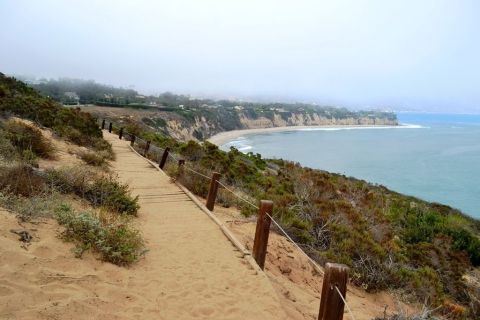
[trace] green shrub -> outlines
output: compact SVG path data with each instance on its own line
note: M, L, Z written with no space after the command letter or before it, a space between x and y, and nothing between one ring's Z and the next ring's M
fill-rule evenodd
M93 147L94 150L103 152L105 159L111 160L115 160L115 157L112 146L109 142L101 138L97 138L99 139L94 140Z
M54 154L54 150L51 144L43 136L40 130L34 127L19 121L9 120L3 126L6 138L10 141L12 145L16 147L19 153L27 158L26 160L31 160L32 156L37 156L43 158L52 158Z
M81 167L69 167L58 169L46 169L46 181L52 186L62 193L73 193L85 199L95 206L100 206L121 214L136 215L139 208L138 201L138 197L131 197L129 188L127 184L121 184L113 175L100 175L91 171L87 168Z
M480 266L480 239L472 234L472 233L463 228L451 228L446 232L451 236L453 240L453 248L456 250L464 250L468 254L471 261L474 266Z
M102 218L92 213L87 212L77 213L69 206L64 204L59 207L56 211L56 217L59 223L65 227L63 234L64 238L69 241L73 241L77 242L76 253L79 258L87 250L91 249L100 254L102 260L119 265L127 265L134 262L145 252L142 238L140 232L132 227L129 222L125 217L118 217L114 219Z
M130 195L130 191L128 185L119 183L112 175L106 175L108 176L103 176L95 180L92 184L88 186L88 190L85 194L85 198L91 202L94 206L102 206L119 213L132 215L136 215L139 208L138 201L138 196L132 198Z

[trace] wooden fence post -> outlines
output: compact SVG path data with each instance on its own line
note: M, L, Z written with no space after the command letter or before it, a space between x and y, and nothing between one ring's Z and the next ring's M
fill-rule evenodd
M109 127L109 133L111 133L112 132L113 124L114 123L110 122Z
M179 159L178 162L178 176L181 176L182 175L184 170L185 160L183 159Z
M170 148L168 147L166 147L163 154L159 164L160 169L163 169L165 165L169 154Z
M135 135L131 135L131 140L130 144L133 148L135 142L136 136Z
M268 200L261 200L260 204L259 213L257 219L256 229L252 254L257 263L263 271L264 268L265 260L267 249L271 220L270 216L272 215L273 207L273 202Z
M121 127L119 133L119 139L121 140L123 136L123 133L124 129L125 128Z
M105 127L106 120L104 119L103 118L101 128L102 130L106 128Z
M209 192L207 197L206 206L210 211L213 211L216 198L218 190L219 183L218 181L221 175L217 172L213 172L210 184Z
M144 155L144 157L147 157L148 152L150 147L150 143L152 142L148 141L147 142L145 146Z
M321 299L318 320L342 320L344 312L344 303L335 287L338 288L344 298L346 297L348 274L348 267L342 264L326 263L322 289Z

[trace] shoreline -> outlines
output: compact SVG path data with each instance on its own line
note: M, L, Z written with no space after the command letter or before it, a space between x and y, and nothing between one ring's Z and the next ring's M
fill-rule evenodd
M330 125L308 126L294 126L272 127L266 128L244 129L234 130L222 132L215 135L205 140L216 145L220 147L225 144L242 136L247 135L267 133L297 131L310 130L333 129L353 129L360 128L383 129L390 128L409 127L409 125L401 124L396 125Z

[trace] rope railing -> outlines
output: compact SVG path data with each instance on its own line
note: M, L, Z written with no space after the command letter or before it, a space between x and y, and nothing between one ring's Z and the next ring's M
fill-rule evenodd
M189 171L208 180L211 180L211 177L205 175L197 171L196 171L185 165L184 168Z
M169 157L176 162L178 162L179 159L176 157L170 152L168 153L168 157Z
M260 206L240 195L229 186L219 180L221 174L213 172L211 177L198 171L185 164L185 160L177 158L168 148L162 148L155 145L151 145L151 141L147 141L124 130L120 126L120 131L119 138L122 139L122 134L130 137L131 146L136 147L134 142L144 144L144 148L142 156L147 157L153 153L163 153L160 168L165 164L165 159L170 158L181 168L180 173L187 171L205 179L210 182L210 189L208 194L206 207L211 211L213 210L218 188L220 186L239 200L247 204L258 211L257 224L252 252L254 258L262 270L264 268L270 223L271 221L275 226L301 254L307 258L307 260L316 271L323 276L323 284L319 315L318 319L324 320L343 319L343 306L346 306L349 315L352 320L356 319L342 291L346 293L346 284L348 276L348 269L346 266L327 263L324 271L313 258L308 255L304 250L286 231L273 217L272 210L274 204L270 201L260 201ZM107 131L112 132L114 123L110 122ZM104 119L101 123L102 129L106 129L106 123ZM335 298L334 294L338 296L339 300Z
M248 204L254 208L258 210L259 208L259 207L248 200L240 196L224 184L222 182L218 181L219 185L223 187L224 189L228 191L239 199Z
M356 320L356 319L349 305L346 300L346 299L343 295L340 290L337 286L338 285L334 285L334 287L336 290L336 291L346 307L349 315L352 320Z
M139 142L148 143L148 141L141 138L137 136L136 137L136 142L141 141Z
M270 214L266 213L267 215L272 221L276 226L286 237L302 254L312 263L314 268L316 269L316 271L323 275L324 275L324 271L320 269L322 268L317 264L317 262L310 257L288 234L281 226Z

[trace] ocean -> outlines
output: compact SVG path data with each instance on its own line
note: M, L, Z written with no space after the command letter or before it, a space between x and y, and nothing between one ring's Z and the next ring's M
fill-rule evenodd
M395 191L452 206L473 217L480 218L480 115L398 113L399 122L404 126L393 128L362 127L358 128L309 128L295 131L253 134L243 136L222 145L221 149L228 150L231 145L244 152L260 153L265 158L281 158L298 162L302 165L358 178L374 183L384 185Z

